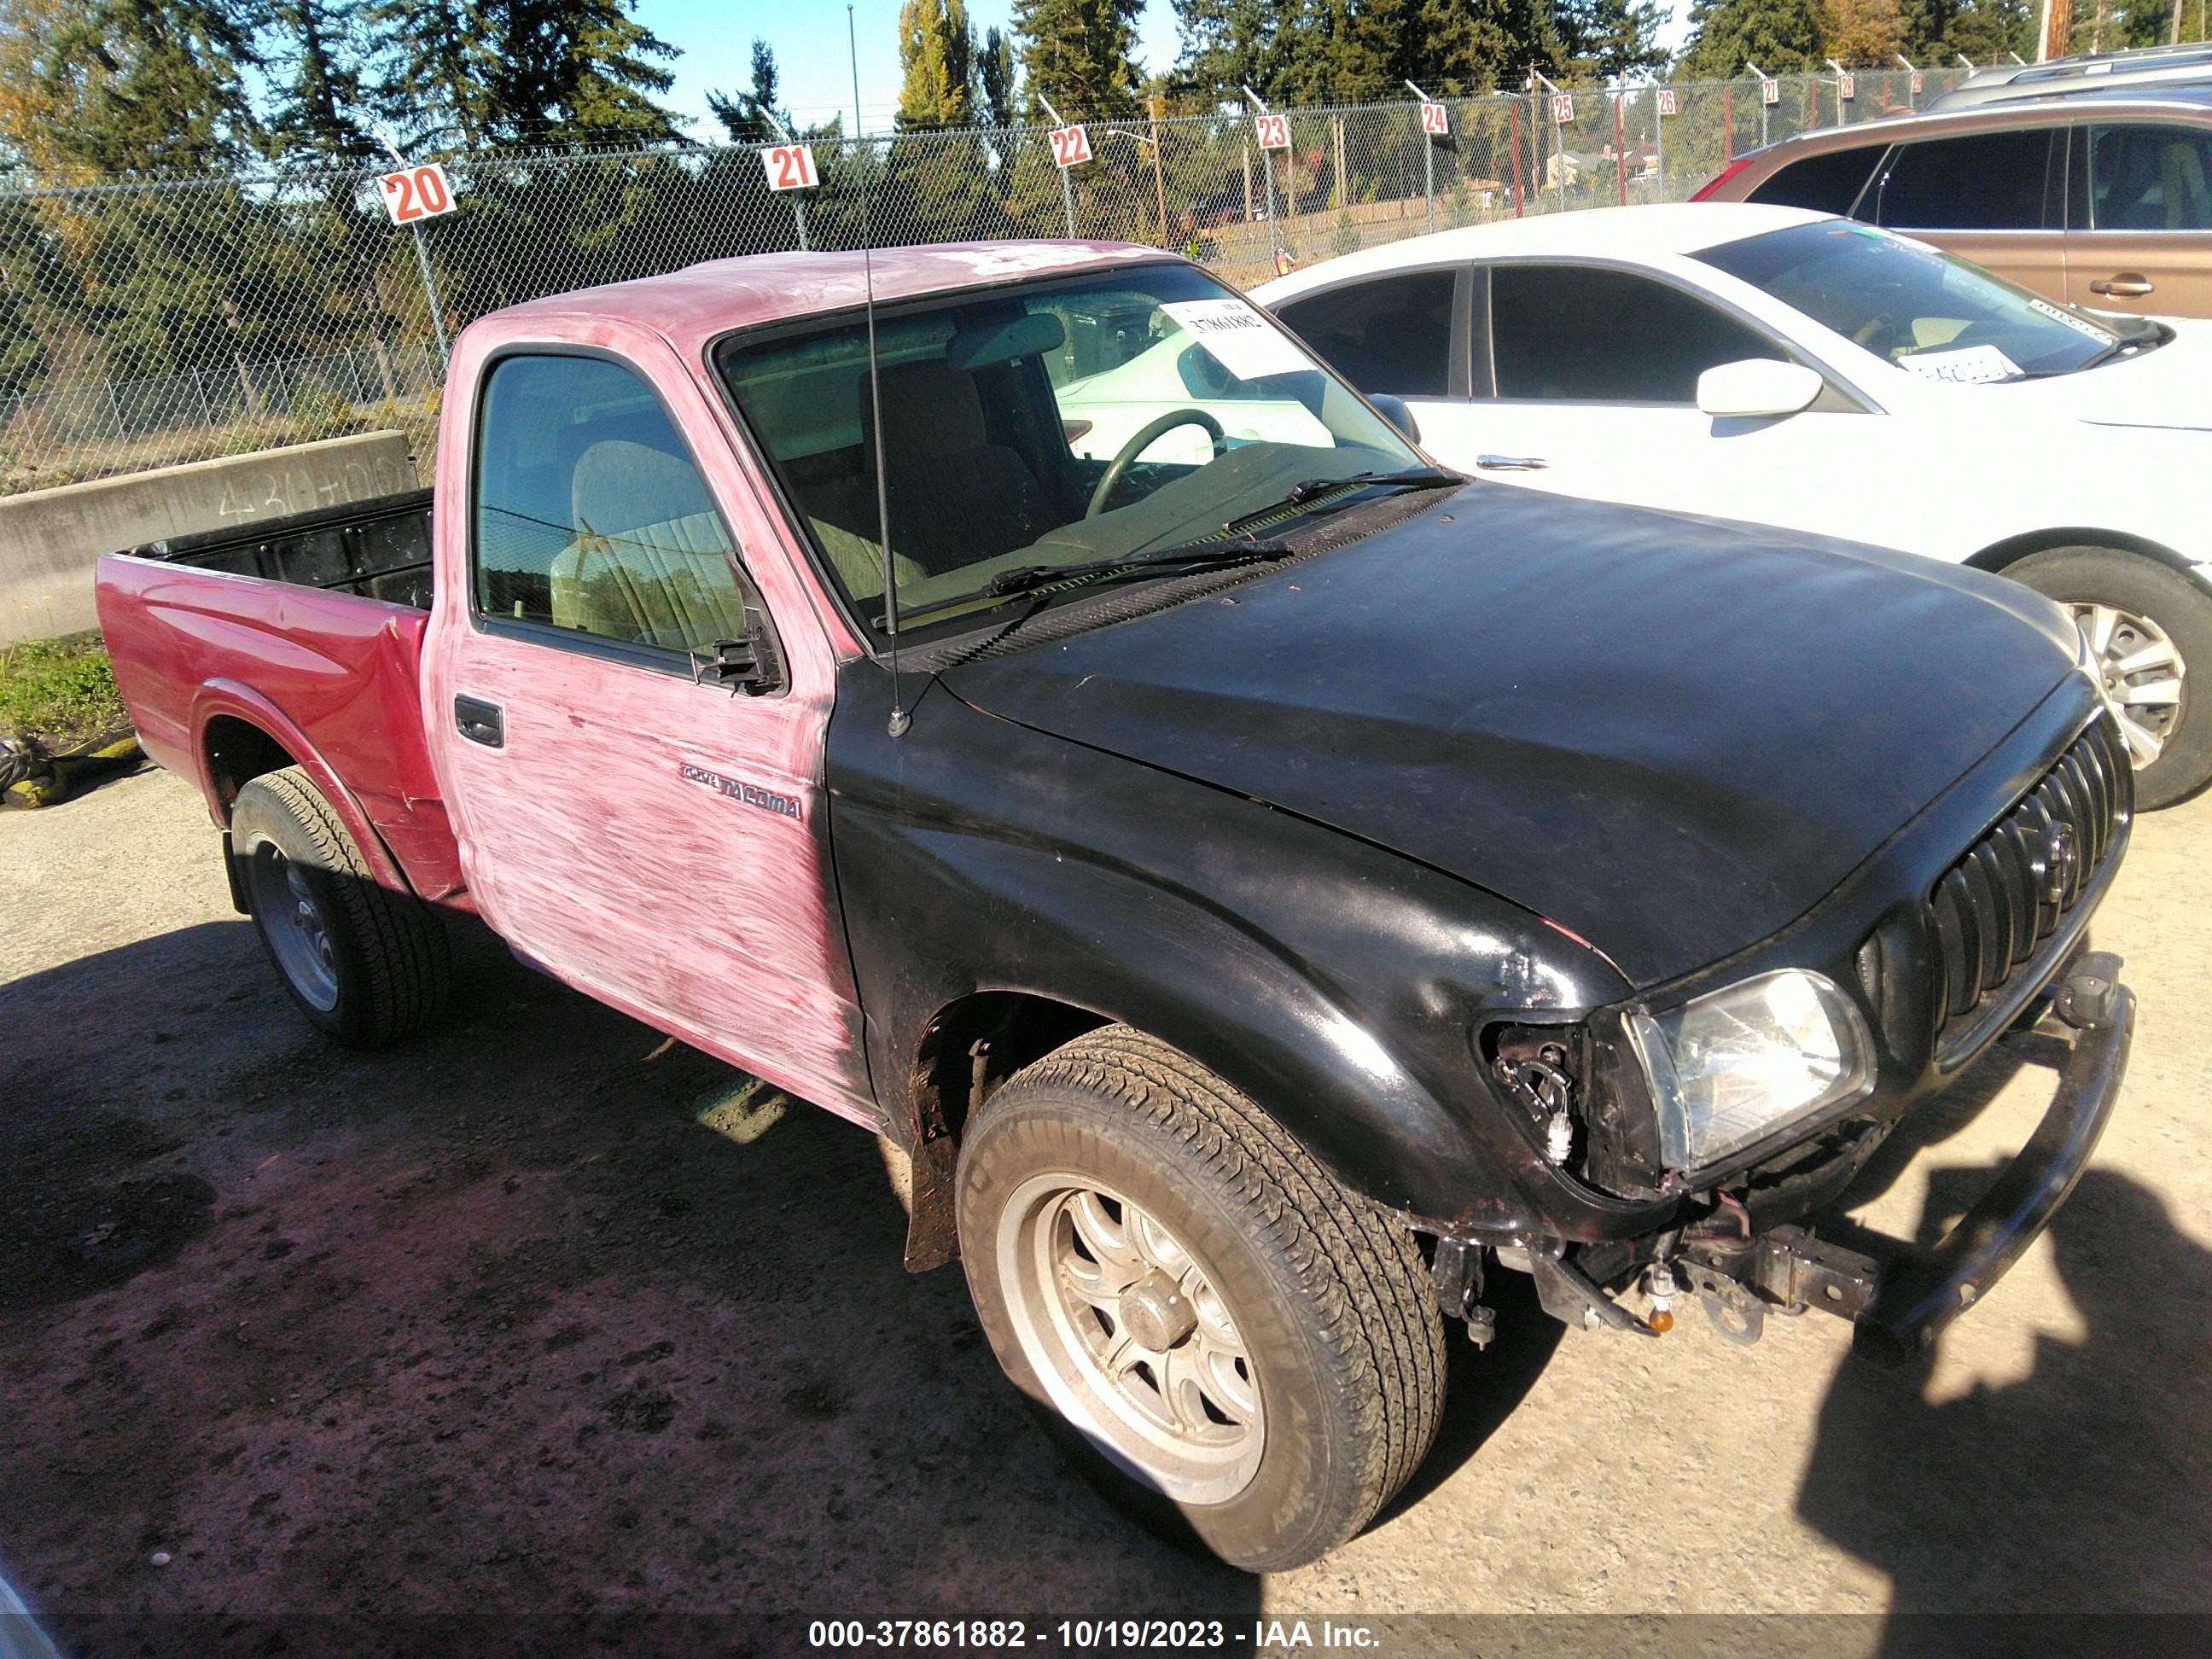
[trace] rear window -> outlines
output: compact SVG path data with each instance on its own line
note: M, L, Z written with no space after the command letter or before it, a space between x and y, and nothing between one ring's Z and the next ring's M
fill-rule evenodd
M1875 144L1810 155L1779 169L1753 189L1747 197L1747 201L1848 216L1887 146Z
M1879 222L1885 226L1910 230L2029 230L2045 228L2045 185L2054 128L1983 133L1902 145L1888 161L1880 185Z

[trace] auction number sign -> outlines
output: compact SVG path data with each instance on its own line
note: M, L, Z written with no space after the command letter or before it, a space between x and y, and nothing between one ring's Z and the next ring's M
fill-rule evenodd
M1677 114L1677 101L1675 91L1671 88L1661 88L1657 94L1657 114L1662 117L1670 117Z
M1779 105L1781 94L1781 86L1778 79L1767 78L1761 81L1761 92L1762 102L1766 105Z
M1551 100L1553 115L1556 123L1572 123L1575 119L1574 103L1571 94L1562 93L1555 94Z
M1916 70L1910 72L1909 79L1909 89L1911 94L1917 96L1923 91L1923 79L1921 72Z
M772 191L813 189L819 185L818 172L809 145L792 144L770 148L761 153L768 183Z
M1290 123L1287 115L1274 113L1257 115L1254 123L1257 142L1263 149L1288 149L1291 144Z
M1436 136L1448 136L1449 131L1447 106L1440 103L1423 102L1420 106L1422 128L1425 133Z
M1079 123L1051 131L1048 135L1056 165L1063 169L1092 161L1092 152L1085 127Z
M1838 80L1838 97L1844 100L1855 100L1855 77L1849 73L1840 74Z
M397 225L405 225L454 211L456 204L441 166L428 164L380 176L380 187L390 218Z

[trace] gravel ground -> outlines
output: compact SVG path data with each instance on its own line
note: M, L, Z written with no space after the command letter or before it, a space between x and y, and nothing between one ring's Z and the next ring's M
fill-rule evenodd
M1490 1352L1453 1340L1454 1398L1438 1452L1381 1523L1319 1565L1255 1582L1130 1530L1060 1465L997 1375L955 1271L909 1279L899 1268L902 1221L866 1135L804 1110L744 1146L697 1126L732 1073L520 968L481 932L462 933L457 1016L428 1038L369 1057L328 1048L296 1016L228 900L197 795L150 769L52 811L0 816L0 1013L10 1110L0 1132L0 1565L71 1651L263 1651L427 1645L426 1615L469 1614L469 1646L696 1646L750 1629L763 1652L797 1644L804 1628L728 1620L953 1614L1221 1618L1248 1644L1255 1618L1452 1613L1860 1613L1822 1628L1833 1651L1900 1650L1899 1612L2212 1611L2212 1179L2203 1117L2212 1070L2212 798L2144 821L2096 938L2124 956L2144 1006L2125 1098L2088 1176L2050 1234L1923 1367L1899 1376L1850 1364L1840 1322L1771 1320L1757 1347L1725 1343L1692 1308L1662 1343L1565 1332L1510 1295ZM1855 1217L1896 1233L1939 1227L2027 1135L2053 1082L2032 1041L1999 1051L1897 1140L1856 1193ZM1492 1626L1494 1645L1595 1643L1626 1651L1661 1626Z

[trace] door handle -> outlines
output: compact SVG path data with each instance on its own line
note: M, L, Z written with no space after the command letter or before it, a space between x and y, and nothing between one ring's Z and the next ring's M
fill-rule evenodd
M502 748L504 743L503 713L500 706L465 696L455 696L453 708L456 727L463 738L490 748Z
M2119 297L2138 297L2149 295L2154 291L2154 284L2136 273L2124 273L2106 279L2094 280L2087 285L2093 293Z
M1487 453L1475 456L1474 465L1480 471L1534 471L1547 469L1549 462L1544 458L1529 456L1519 457Z

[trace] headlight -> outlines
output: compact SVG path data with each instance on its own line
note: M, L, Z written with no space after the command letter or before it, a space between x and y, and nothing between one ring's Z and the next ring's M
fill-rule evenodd
M1662 1161L1671 1170L1700 1170L1777 1130L1864 1093L1872 1082L1871 1042L1860 1013L1830 980L1816 974L1792 969L1763 975L1694 1000L1668 1014L1630 1016L1628 1029L1651 1087L1659 1124Z

